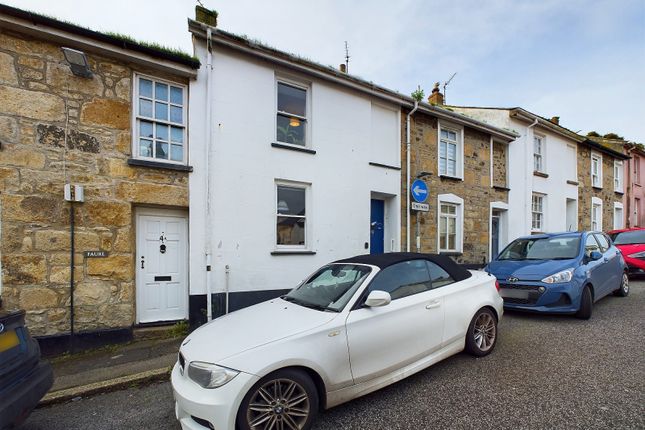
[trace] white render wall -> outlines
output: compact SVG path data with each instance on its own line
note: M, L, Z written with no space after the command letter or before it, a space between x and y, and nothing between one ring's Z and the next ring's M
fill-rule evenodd
M508 227L508 236L509 242L519 237L531 234L532 210L532 192L546 194L544 213L544 232L554 232L567 231L566 208L567 198L578 201L578 189L576 185L567 184L567 180L576 181L577 159L568 153L567 144L572 145L577 151L577 143L540 126L528 127L532 124L511 118L507 109L454 108L454 110L486 122L497 127L515 130L521 136L508 145L508 171L509 203L508 216L511 221ZM533 138L536 133L545 138L546 148L545 168L548 178L533 175ZM578 228L574 225L573 230Z
M400 171L370 166L369 161L400 167L400 109L356 92L275 67L270 63L217 48L213 53L212 116L212 136L211 193L213 216L211 235L213 247L212 293L224 291L226 283L225 267L229 267L228 284L231 292L293 288L315 269L331 261L367 252L363 244L370 241L370 200L372 196L392 198L386 204L385 251L398 251L400 247ZM204 43L197 40L196 54L204 65L190 88L190 162L194 169L190 179L190 251L191 295L206 293L206 153L206 55ZM310 114L308 124L314 154L274 148L276 123L276 73L309 83ZM276 214L275 180L296 181L312 184L307 196L308 248L316 255L270 255L275 250ZM391 122L397 129L385 147L371 147L372 101L391 109Z

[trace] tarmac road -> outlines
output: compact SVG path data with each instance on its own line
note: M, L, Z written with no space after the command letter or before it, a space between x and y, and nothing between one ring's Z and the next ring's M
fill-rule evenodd
M645 281L632 282L630 296L626 298L608 297L595 304L592 320L582 321L569 317L507 313L501 323L496 350L487 357L479 359L459 354L387 388L321 413L314 430L349 429L573 429L645 429ZM24 425L23 430L126 429L180 430L174 416L171 387L167 381L79 400L36 410Z

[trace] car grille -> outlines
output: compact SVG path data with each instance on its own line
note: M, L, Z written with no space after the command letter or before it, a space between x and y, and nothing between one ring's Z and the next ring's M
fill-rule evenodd
M528 291L528 297L524 298L504 297L503 299L505 303L513 304L534 305L539 299L543 293L539 292L539 286L528 285L514 284L500 284L500 288L505 289L517 290L521 290Z

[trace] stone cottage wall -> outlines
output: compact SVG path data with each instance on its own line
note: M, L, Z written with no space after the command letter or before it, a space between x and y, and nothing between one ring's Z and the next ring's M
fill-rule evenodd
M21 308L27 310L27 322L34 335L49 335L67 333L70 325L70 204L64 201L63 192L65 181L85 186L85 203L76 204L75 305L76 330L128 327L134 323L135 301L134 269L135 253L134 206L140 205L188 206L187 173L129 166L127 160L131 154L131 115L133 67L88 52L88 59L94 75L91 79L73 77L58 45L4 32L0 36L0 202L2 282L3 309ZM83 251L104 250L110 253L108 258L84 259Z
M613 230L614 202L622 203L623 199L623 194L614 192L614 157L605 153L601 153L603 162L602 181L602 189L591 187L591 153L600 151L595 151L590 147L584 144L578 144L578 176L579 188L578 206L579 230L591 230L591 214L592 198L597 197L601 199L603 203L602 227L603 231L608 231Z
M411 250L416 251L416 224L419 217L421 237L421 252L438 253L437 195L452 193L464 199L463 253L452 257L460 263L481 264L488 260L489 240L490 203L494 201L507 202L507 190L491 188L490 177L491 156L489 135L467 127L464 128L464 180L440 178L438 174L438 118L420 113L415 113L411 122L411 174L413 179L421 170L431 174L423 179L428 183L430 212L411 212ZM405 134L405 124L407 112L403 111L402 116L402 160L406 159ZM406 206L402 204L402 243L404 248L406 239ZM406 192L406 166L403 160L402 167L402 197ZM497 162L495 169L499 175L506 176L505 163ZM498 148L497 156L505 159L506 155Z

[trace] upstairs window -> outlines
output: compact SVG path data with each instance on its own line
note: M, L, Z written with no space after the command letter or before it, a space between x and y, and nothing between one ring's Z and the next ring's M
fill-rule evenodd
M186 164L187 160L186 142L187 106L187 90L186 86L142 76L136 76L135 107L136 129L134 135L134 153L136 158L147 159L157 161Z
M277 125L276 138L278 142L301 146L303 147L307 146L307 101L308 91L306 87L299 86L294 84L277 81Z
M640 157L636 156L633 157L634 171L634 183L639 184L641 183L640 178Z
M602 188L602 155L595 153L591 153L591 179L592 187L598 188Z
M534 171L544 173L545 171L545 162L544 164L545 156L545 148L544 137L540 136L534 136L534 149L533 153L534 167Z
M456 127L439 124L439 175L448 176L455 178L463 178L463 154L462 139L463 129Z
M623 191L623 161L619 161L617 160L615 161L614 162L614 191L622 193Z

